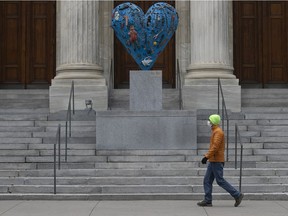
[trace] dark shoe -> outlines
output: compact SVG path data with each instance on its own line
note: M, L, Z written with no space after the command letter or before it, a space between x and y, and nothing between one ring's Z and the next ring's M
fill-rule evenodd
M212 203L209 203L204 200L199 202L198 201L197 205L203 207L212 207Z
M244 196L244 194L240 193L240 196L239 197L235 199L235 203L234 206L237 207L239 206Z

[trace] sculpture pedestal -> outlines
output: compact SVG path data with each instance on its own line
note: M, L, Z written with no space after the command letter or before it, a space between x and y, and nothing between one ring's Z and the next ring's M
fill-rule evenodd
M195 111L173 110L164 110L160 111L96 111L96 149L99 150L193 150L197 149L197 117Z
M162 110L162 71L130 71L130 111L153 111Z

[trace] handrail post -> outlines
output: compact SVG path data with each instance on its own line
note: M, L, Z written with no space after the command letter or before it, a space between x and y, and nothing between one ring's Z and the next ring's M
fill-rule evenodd
M61 165L61 126L59 123L58 128L58 161L59 159L58 164L58 168L60 171Z
M71 123L71 113L72 111L74 116L75 112L75 102L74 85L74 80L72 80L72 82L71 86L69 99L67 113L66 113L65 130L65 162L67 162L67 157L68 139L68 122L69 124L69 137L71 137L72 130L70 129L72 128ZM71 106L71 102L72 104L72 109Z
M235 165L235 169L237 169L237 150L238 144L237 146L238 142L237 144L238 140L238 128L236 123L235 125L235 163L234 161Z
M56 194L56 144L54 144L54 194Z
M183 109L183 105L182 90L182 83L181 76L180 72L179 59L177 59L177 84L179 91L179 109L181 110Z
M72 93L73 97L72 95L73 107L73 116L75 113L75 101L74 88L74 79L72 82ZM71 110L70 111L71 113Z
M220 79L218 76L218 114L220 114Z
M68 123L66 119L65 126L65 162L67 162L67 154L68 142L67 138L68 140Z
M239 190L241 193L242 179L242 170L243 156L243 145L241 145L241 149L240 160L240 175L239 186Z
M227 130L226 128L227 132L226 131L227 135L227 151L226 160L229 161L229 151L228 153L229 149L229 120L227 116Z

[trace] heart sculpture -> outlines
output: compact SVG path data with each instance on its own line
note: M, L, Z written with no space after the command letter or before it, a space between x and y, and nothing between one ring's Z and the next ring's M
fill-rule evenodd
M174 7L166 3L160 2L161 3L156 3L150 7L145 15L141 8L134 4L129 2L118 5L112 12L112 25L117 37L125 47L129 54L131 54L134 59L142 70L148 70L152 68L158 56L164 49L176 30L178 25L178 14Z

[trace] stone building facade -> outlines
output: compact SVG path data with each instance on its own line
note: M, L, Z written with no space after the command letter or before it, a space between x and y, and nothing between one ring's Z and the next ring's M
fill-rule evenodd
M183 81L183 95L184 109L204 109L214 107L217 100L217 79L221 77L227 107L233 111L241 111L241 86L245 84L254 84L262 87L280 84L284 86L288 84L287 65L288 53L287 49L288 9L287 2L261 1L238 2L228 1L168 1L173 3L179 15L179 25L175 35L173 47L174 51L172 80L176 77L177 65L175 61L179 61L180 71ZM44 76L49 87L50 97L50 112L66 109L72 79L75 83L76 99L76 108L83 108L83 100L92 98L95 110L106 110L108 105L108 90L116 85L110 83L119 64L115 64L115 56L119 56L118 49L115 49L116 40L111 25L111 13L115 5L115 1L57 1L50 3L52 12L48 13L47 5L41 6L39 2L0 2L0 8L3 12L1 19L1 33L2 47L1 56L6 56L5 49L14 49L13 44L9 47L5 45L9 37L2 32L9 30L11 16L7 11L16 14L16 19L24 14L16 11L24 11L30 7L32 12L35 11L35 20L39 11L44 11L41 19L46 16L47 20L56 19L51 28L55 36L51 43L43 43L46 50L55 60L55 65L48 63L52 69L52 75ZM9 78L12 73L8 71L9 61L2 58L1 64L2 74L0 80L0 86L8 86L12 83L22 82L17 76ZM21 73L21 67L16 65L15 70L20 70L19 76L24 77ZM16 47L25 56L24 47ZM23 88L28 88L33 81L26 83ZM37 46L37 36L32 36L30 47L34 37ZM177 84L171 84L172 88L178 88ZM25 41L20 35L18 40ZM36 28L35 35L39 35ZM29 26L29 22L23 26ZM30 80L26 78L23 82ZM37 83L36 78L33 83Z

